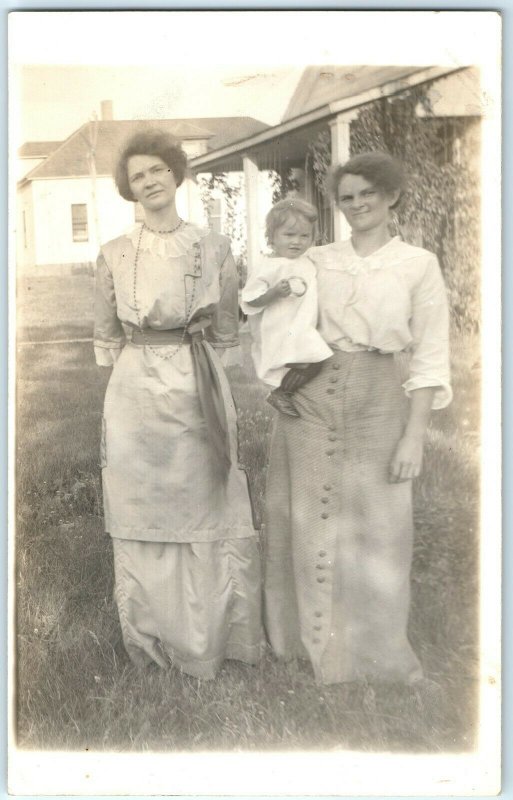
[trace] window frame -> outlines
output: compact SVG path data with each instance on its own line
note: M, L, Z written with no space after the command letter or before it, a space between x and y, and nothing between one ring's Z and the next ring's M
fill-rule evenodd
M88 209L87 203L71 203L71 211L72 241L75 243L83 243L89 241L89 232ZM79 213L78 209L82 209Z

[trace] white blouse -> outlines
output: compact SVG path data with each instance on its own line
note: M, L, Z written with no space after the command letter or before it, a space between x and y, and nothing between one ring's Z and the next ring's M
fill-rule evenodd
M310 249L307 254L316 264L318 273L319 320L318 329L331 348L348 352L375 348L384 353L396 353L404 351L410 353L409 376L403 386L407 395L417 388L437 387L432 408L437 409L447 406L452 398L450 376L448 338L449 322L448 305L444 283L436 256L431 252L408 244L395 237L382 247L367 257L358 257L350 240Z

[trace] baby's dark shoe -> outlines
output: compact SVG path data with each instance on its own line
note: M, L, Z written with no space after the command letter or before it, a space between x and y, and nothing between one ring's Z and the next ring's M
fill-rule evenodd
M293 403L291 395L278 388L273 391L267 396L266 400L269 404L282 413L290 416L299 417L299 413Z

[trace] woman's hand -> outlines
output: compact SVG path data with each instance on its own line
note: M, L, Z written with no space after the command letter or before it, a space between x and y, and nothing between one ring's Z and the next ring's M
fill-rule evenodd
M394 483L407 481L419 476L422 468L422 464L424 440L436 387L423 387L412 391L410 401L410 409L407 422L402 437L399 442L389 467L389 482Z
M392 484L411 480L419 476L422 468L423 450L423 437L404 435L399 442L389 468L389 480Z

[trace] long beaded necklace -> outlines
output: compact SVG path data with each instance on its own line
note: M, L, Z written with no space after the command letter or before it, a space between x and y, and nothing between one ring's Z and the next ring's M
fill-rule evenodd
M180 340L176 348L170 353L163 354L159 352L160 348L156 348L150 344L142 324L139 308L136 297L137 291L137 268L143 231L146 228L151 231L147 226L144 222L141 227L138 239L134 263L133 276L133 303L137 318L139 330L143 337L145 344L155 355L164 360L170 360L178 353L184 342L187 331L187 326L190 321L195 298L196 282L196 276L200 270L195 269L195 275L193 278L193 286L188 307L187 306L187 294L185 291L185 304L186 308L184 325ZM195 242L195 266L199 267L200 253L199 246ZM183 221L181 219L179 225L171 231L165 231L167 234L177 230L181 225ZM156 233L164 233L164 231L152 231Z

